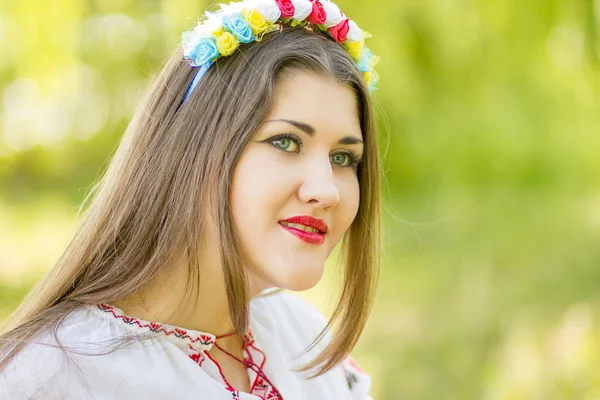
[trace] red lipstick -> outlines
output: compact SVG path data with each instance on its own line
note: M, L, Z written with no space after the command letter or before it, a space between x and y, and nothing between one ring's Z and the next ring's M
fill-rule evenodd
M279 221L280 226L300 239L311 244L320 244L324 243L325 235L328 231L328 227L325 221L309 216L297 216ZM317 231L309 232L303 229L303 228L307 227Z

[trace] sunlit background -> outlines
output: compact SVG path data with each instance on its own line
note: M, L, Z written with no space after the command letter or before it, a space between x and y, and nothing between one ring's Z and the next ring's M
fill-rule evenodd
M506 0L502 1L464 0L337 0L341 8L374 36L366 44L379 56L380 90L376 92L385 162L385 255L379 295L369 325L354 353L359 363L372 374L375 399L482 399L486 400L555 399L600 399L600 37L600 0ZM55 263L78 226L77 208L97 178L101 175L147 84L180 40L180 32L191 28L208 3L195 0L30 0L2 2L0 11L0 321L17 306L31 286ZM320 308L333 278L329 277L307 295Z

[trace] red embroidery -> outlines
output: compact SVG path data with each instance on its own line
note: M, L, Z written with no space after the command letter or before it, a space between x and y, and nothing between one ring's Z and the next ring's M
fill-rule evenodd
M205 334L201 334L200 337L201 341L207 343L208 343L212 342L213 339L209 336Z
M232 400L239 400L240 394L227 380L224 375L221 367L210 355L206 350L199 351L194 345L214 345L223 351L216 343L215 337L204 333L193 336L185 329L175 327L171 328L158 322L146 322L134 317L128 316L119 311L114 307L107 304L101 303L95 305L102 311L112 314L115 319L118 319L130 325L135 325L143 329L147 328L154 332L161 332L168 336L174 336L181 339L189 340L188 347L191 352L189 357L200 366L202 366L207 357L216 365L222 378L226 388L232 395ZM254 337L250 329L242 338L244 342L244 349L248 356L243 360L239 360L248 368L252 370L258 375L252 385L250 393L264 400L283 400L279 392L269 381L262 370L266 361L266 354L256 346ZM247 348L251 348L261 355L260 365L256 364Z
M137 318L128 316L120 313L114 307L107 304L97 304L97 307L101 310L112 314L117 319L119 319L130 325L136 325L140 328L147 328L155 332L161 332L168 336L172 335L179 338L188 340L192 343L197 343L203 345L214 345L215 339L205 334L202 334L196 337L192 337L186 330L179 328L175 328L170 330L162 324L155 322L144 323Z
M260 397L264 398L264 394L266 396L269 389L269 385L259 376L258 375L252 387L251 393L259 396Z
M279 393L276 391L272 391L274 392L270 392L266 398L266 400L283 400Z
M346 380L349 388L351 391L359 380L358 374L365 374L365 372L359 367L351 356L347 356L342 364L342 368L345 374Z
M150 325L151 330L155 331L159 331L162 326L160 324L151 322Z
M228 387L227 390L231 392L233 400L239 400L240 398L240 396L239 391L238 391L231 387Z
M254 345L254 341L247 346L250 347L261 354L263 358L261 363L259 367L261 369L263 368L266 360L266 356L264 352L260 349Z
M350 356L349 355L346 359L346 362L354 369L358 372L361 373L365 373L365 371L360 368L356 363L354 359Z
M248 360L247 361L248 365L246 366L251 369L251 364L255 365L262 372L266 358L264 352L255 346L253 341L252 344L247 345L244 350L247 355ZM253 383L251 387L251 393L257 395L257 393L264 392L263 395L268 390L269 386L257 371L253 369L257 374ZM257 364L252 355L248 350L249 347L257 351L262 357L260 365Z
M204 362L205 358L201 352L197 352L199 353L194 353L189 356L193 361L195 361L201 367Z
M221 376L226 385L228 390L234 390L233 386L228 382L225 376L219 363L211 357L209 353L205 350L204 351L205 355L216 365Z

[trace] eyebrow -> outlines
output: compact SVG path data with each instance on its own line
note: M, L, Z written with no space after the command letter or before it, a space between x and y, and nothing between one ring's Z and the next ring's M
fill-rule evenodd
M286 119L277 119L265 121L265 123L270 122L285 122L290 124L301 130L309 136L312 137L315 135L315 129L311 125L298 121ZM345 136L338 141L338 144L349 145L360 144L364 144L363 140L354 136Z

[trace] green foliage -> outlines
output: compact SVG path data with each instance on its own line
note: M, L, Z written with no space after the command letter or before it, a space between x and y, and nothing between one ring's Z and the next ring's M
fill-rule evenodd
M357 350L357 360L373 374L376 399L591 399L600 397L600 336L599 253L600 221L600 165L596 154L600 148L600 87L599 54L600 2L546 0L489 2L481 1L338 1L342 9L373 35L367 44L379 56L380 90L376 93L386 174L385 255L381 291L371 321ZM76 208L105 167L147 83L178 42L180 32L190 28L206 4L187 0L146 2L127 1L31 0L8 3L0 17L0 87L3 99L0 117L0 254L0 319L16 306L34 279L52 266L73 233ZM37 257L23 256L35 248Z

